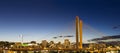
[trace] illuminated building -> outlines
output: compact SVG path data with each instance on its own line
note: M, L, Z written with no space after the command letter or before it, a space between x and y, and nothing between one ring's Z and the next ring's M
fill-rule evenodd
M43 40L41 44L42 44L42 48L47 48L48 42L45 40Z
M55 41L50 41L49 46L49 48L55 48L56 46L54 42Z
M64 42L64 47L66 48L70 48L70 43L69 39L65 39Z

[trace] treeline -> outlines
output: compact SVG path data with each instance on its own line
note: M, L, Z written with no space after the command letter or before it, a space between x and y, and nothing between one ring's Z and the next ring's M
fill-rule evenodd
M0 48L5 48L8 47L6 48L12 47L10 46L16 44L13 42L4 41L0 41Z

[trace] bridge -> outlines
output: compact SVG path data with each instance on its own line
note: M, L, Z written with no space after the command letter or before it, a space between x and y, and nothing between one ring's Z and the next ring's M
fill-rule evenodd
M5 49L7 48L1 49L0 50L4 50L15 51L38 51L45 50L52 51L50 50L64 51L93 51L89 48L83 48L83 23L81 19L80 20L78 16L76 16L75 25L76 23L76 34L75 39L76 37L76 41L75 45L76 43L75 48L33 48L27 47L29 48L9 48ZM120 50L120 49L116 48L101 48L98 50L99 49L95 49L93 50L97 52L104 51L105 52L111 50ZM89 28L93 31L95 31L95 33L99 34L99 32L95 30L88 26L87 27ZM104 34L100 33L101 36L104 36ZM23 40L22 39L22 41L23 41Z

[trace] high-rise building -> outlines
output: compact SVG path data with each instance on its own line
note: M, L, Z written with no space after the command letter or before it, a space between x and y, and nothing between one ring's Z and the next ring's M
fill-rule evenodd
M45 40L43 40L41 44L42 46L42 48L47 48L48 42Z
M50 41L49 46L49 48L56 48L56 46L54 42L55 41Z
M64 47L66 48L70 48L70 43L69 39L65 39L64 42Z

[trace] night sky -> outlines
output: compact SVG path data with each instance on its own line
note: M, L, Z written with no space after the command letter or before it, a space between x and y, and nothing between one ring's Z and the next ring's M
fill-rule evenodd
M114 26L120 25L120 1L118 0L0 0L0 40L3 41L20 41L19 35L22 34L24 37L24 41L32 41L30 40L40 41L45 39L50 40L55 40L51 37L53 37L61 35L75 35L75 16L79 16L83 21L84 22L84 26L88 26L92 28L98 32L103 33L101 34L106 34L106 36L109 36L116 35L120 34L120 30L119 26L118 29L113 29ZM94 32L93 32L85 27L83 27L84 33L84 41L91 39L95 37L99 37L99 35ZM74 38L69 38L72 40L74 40ZM60 38L56 40L59 40L63 38Z

